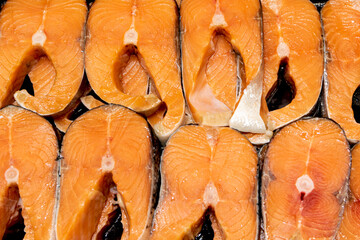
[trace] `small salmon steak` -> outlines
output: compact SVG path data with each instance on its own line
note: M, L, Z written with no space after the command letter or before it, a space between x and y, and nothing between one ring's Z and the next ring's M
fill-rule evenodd
M349 201L345 208L344 215L342 221L337 238L339 240L355 240L360 239L360 146L358 143L352 150L352 166L350 178L350 192Z
M286 126L277 133L268 146L264 162L261 193L262 199L262 209L266 239L334 239L339 224L341 220L343 209L347 194L347 182L351 157L348 143L342 130L337 124L330 120L319 118L300 120Z
M25 235L24 239L29 240L55 239L56 190L57 176L57 165L56 161L58 154L58 144L56 136L51 124L37 114L21 108L13 106L9 106L0 110L0 222L0 239L9 239L10 229L23 219L25 227Z
M62 148L62 155L59 212L57 220L57 240L76 240L103 239L111 236L115 237L110 239L148 239L151 227L155 179L154 175L152 141L150 130L146 121L140 116L130 110L120 106L110 105L96 108L85 113L76 119L70 126L64 137Z
M317 102L321 91L323 71L322 31L319 13L314 5L308 0L262 0L264 35L264 94L267 100L267 105L270 111L268 115L269 121L269 129L274 130L300 118L305 115L309 114ZM286 92L281 96L280 92L282 87L286 87Z
M92 88L101 99L109 103L120 104L147 116L150 123L159 139L163 142L182 124L185 111L185 104L181 86L178 38L178 19L176 2L170 0L96 0L90 10L87 26L88 30L88 36L86 46L86 72Z
M360 119L359 115L360 105L360 93L358 88L360 84L360 47L359 43L360 33L359 29L360 23L360 5L359 1L345 0L329 0L322 10L322 16L324 25L327 56L326 67L327 74L325 80L324 98L325 102L325 112L328 117L339 123L344 130L349 141L354 143L360 141Z
M183 126L169 140L162 155L161 170L162 181L159 204L156 210L151 239L173 239L192 239L199 233L205 215L209 212L215 239L247 239L256 240L258 230L257 201L257 155L255 150L248 140L240 133L230 128L218 128L195 126Z
M266 126L261 114L263 70L262 65L262 50L260 4L259 0L183 0L181 4L182 51L183 73L183 83L186 99L195 122L205 125L214 126L229 126L245 132L253 132L262 133L266 132Z
M35 0L31 1L21 0L8 0L2 9L0 16L0 58L0 108L13 102L14 98L20 106L24 107L43 115L53 115L63 111L71 102L76 95L82 82L84 70L84 56L83 52L84 38L84 29L87 13L87 8L85 0ZM30 73L34 67L36 73L32 74L34 96L30 95L25 89L19 91L26 75Z

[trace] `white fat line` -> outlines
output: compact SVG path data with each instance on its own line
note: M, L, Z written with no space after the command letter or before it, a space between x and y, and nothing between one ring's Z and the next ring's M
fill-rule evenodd
M219 0L217 0L216 3L216 9L211 22L210 27L224 27L228 26L228 25L220 8Z
M132 21L131 25L129 29L124 35L124 45L127 45L132 44L136 46L137 44L138 38L138 34L136 30L135 29L135 20L137 9L136 10L136 5L133 5L132 10Z
M37 31L33 34L32 39L32 45L35 46L39 46L43 47L45 42L47 38L47 37L44 31L44 24L45 20L48 10L48 2L49 2L48 0L43 11L43 14L42 21Z
M107 151L105 154L102 158L101 167L102 171L109 172L110 172L114 169L115 165L115 161L112 155L110 147L110 129L111 117L111 113L110 113L107 118Z

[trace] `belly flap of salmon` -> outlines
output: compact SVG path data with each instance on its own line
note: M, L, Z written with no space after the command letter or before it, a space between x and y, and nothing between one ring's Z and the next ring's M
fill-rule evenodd
M175 1L161 0L130 1L120 0L114 1L98 0L92 5L89 15L88 24L88 40L86 46L86 70L90 84L98 96L103 100L109 103L120 104L142 114L146 115L156 134L161 141L166 141L170 134L178 128L183 121L185 106L181 86L178 41L178 23L177 7Z
M84 41L84 29L87 12L86 2L82 0L70 0L65 2L61 0L38 1L8 0L2 9L0 17L0 30L1 34L0 43L0 62L1 66L0 73L0 107L6 106L15 99L19 105L43 115L55 115L64 110L72 101L76 97L82 81L84 69L84 55L83 51ZM33 81L34 95L32 95L24 89L19 91L26 74L32 75L31 80ZM29 73L34 70L34 74Z
M257 168L257 158L256 151L247 139L238 132L229 128L219 128L195 126L183 126L169 140L162 155L161 170L162 181L159 204L156 210L151 239L192 239L199 233L205 218L210 217L215 239L256 239L258 226L257 207L257 182L256 178Z
M360 141L360 134L359 113L354 106L359 110L358 94L360 83L360 47L359 43L360 33L359 29L360 23L360 7L358 1L338 0L329 0L322 10L322 15L324 26L326 50L327 54L326 61L326 73L324 95L324 108L326 116L339 123L344 130L349 141L354 143Z
M0 222L0 239L11 239L9 230L22 220L25 227L25 235L24 239L29 240L54 239L55 235L56 196L57 176L57 167L58 145L56 136L50 123L36 114L27 110L13 106L9 106L0 110Z
M286 126L277 133L270 143L266 153L263 173L261 194L262 198L262 209L266 239L334 239L342 217L344 204L346 200L350 161L351 157L349 147L342 129L333 121L320 118L314 118L305 120L300 120Z
M148 239L150 231L152 216L154 187L156 179L153 160L152 137L146 121L140 116L128 109L115 105L98 107L83 114L72 123L64 137L62 151L63 160L61 166L62 177L60 191L59 213L57 221L57 239L102 239L107 235L114 235L118 239Z

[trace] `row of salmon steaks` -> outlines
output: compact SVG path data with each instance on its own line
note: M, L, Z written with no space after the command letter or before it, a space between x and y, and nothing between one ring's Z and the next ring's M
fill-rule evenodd
M265 239L359 239L360 145L356 145L352 151L352 170L349 190L348 185L351 157L349 145L342 129L333 121L323 118L310 118L296 121L279 130L269 144L261 149L259 159L254 147L243 134L231 128L191 125L180 127L169 139L159 161L160 155L147 122L143 117L128 109L118 105L105 105L91 110L78 117L70 126L63 139L61 149L61 157L57 162L59 149L55 132L49 122L35 113L16 106L9 106L0 110L0 136L1 170L4 174L0 181L0 235L4 239L15 239L14 229L20 220L25 224L25 239L255 239L260 236ZM199 234L203 234L203 225L207 217L212 229L205 232L213 238L195 238ZM261 221L258 213L261 208Z
M360 139L360 94L358 90L360 79L360 0L329 0L319 13L309 0L134 0L96 0L88 7L85 0L6 0L0 14L0 167L0 239L122 239L200 239L206 222L211 225L211 239L360 239L360 170L360 147L354 146L351 156L349 143L357 143ZM65 133L60 146L56 130ZM91 110L77 117L76 112L82 112L81 107ZM257 152L253 145L265 145ZM19 223L26 227L19 233ZM24 87L27 80L32 87Z

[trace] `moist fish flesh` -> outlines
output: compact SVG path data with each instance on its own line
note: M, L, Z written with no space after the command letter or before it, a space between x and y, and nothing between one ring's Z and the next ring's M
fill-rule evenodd
M25 240L30 240L55 239L56 192L57 180L57 170L58 144L56 136L51 124L37 114L21 108L13 106L9 106L0 110L0 217L0 238L3 239L10 228L23 218L25 227Z
M147 116L158 138L163 142L183 123L185 107L181 86L178 40L178 19L176 2L167 0L148 0L138 1L118 0L114 1L96 0L91 7L87 24L88 32L86 47L86 72L92 88L99 97L106 102L120 104Z
M86 2L82 0L38 0L34 1L16 0L8 0L3 7L0 16L0 50L0 66L0 108L13 102L14 97L19 105L43 115L54 115L63 111L76 96L82 81L84 70L84 55L83 51L84 39L84 29L87 12ZM33 69L40 74L33 76L34 97L25 90L19 90L25 77ZM55 80L50 80L46 75L55 73Z
M149 239L152 218L156 180L153 157L153 147L151 133L147 123L143 118L130 110L116 105L109 105L96 108L85 113L76 119L69 127L64 137L61 150L62 157L59 211L57 222L57 239L61 240L76 239L103 239L109 224L114 224L111 217L115 215L117 220L121 214L121 221L115 221L117 230L114 234L120 239Z
M258 230L257 202L257 155L255 150L248 140L240 133L230 128L219 128L195 126L184 126L174 133L167 143L162 156L161 169L162 180L159 203L155 215L151 239L193 239L199 232L205 216L209 213L214 233L214 239L256 239Z
M262 199L262 210L265 234L266 239L334 239L343 213L343 209L347 194L347 183L351 157L348 143L342 130L337 124L330 120L319 118L314 118L303 120L299 120L284 127L277 133L269 144L265 157L265 161L263 170L261 195Z

